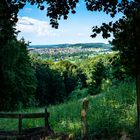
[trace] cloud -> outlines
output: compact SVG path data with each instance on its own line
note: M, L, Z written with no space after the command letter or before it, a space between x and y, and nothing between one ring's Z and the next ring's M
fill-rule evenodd
M19 20L17 24L17 30L22 31L20 32L35 34L38 36L55 36L56 34L54 32L55 29L52 29L48 22L39 20L38 19L34 19L29 17L19 17Z
M88 36L82 33L77 33L77 36L81 37Z
M34 22L32 22L26 17L22 17L24 18L20 18L17 25L19 26L17 27L21 27L23 25L34 25Z

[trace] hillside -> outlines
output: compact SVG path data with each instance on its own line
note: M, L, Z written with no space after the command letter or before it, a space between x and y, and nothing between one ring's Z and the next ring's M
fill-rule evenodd
M48 45L31 45L27 48L34 48L39 49L43 48L41 49L46 48L65 48L72 47L76 48L74 47L79 48L109 48L112 46L110 44L100 43L78 43L76 44L62 44Z
M68 60L72 61L84 59L96 56L96 55L103 54L111 53L112 51L111 46L110 44L98 43L80 43L78 44L67 44L49 45L39 45L29 46L28 50L30 54L36 54L42 59L47 59L55 61L64 60Z

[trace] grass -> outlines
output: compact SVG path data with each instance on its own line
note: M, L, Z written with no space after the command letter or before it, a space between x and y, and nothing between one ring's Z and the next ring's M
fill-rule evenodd
M120 134L124 131L128 133L131 133L134 129L135 124L136 120L136 106L135 102L136 102L135 88L134 84L128 83L129 84L123 83L122 82L119 86L113 87L109 89L108 90L108 91L100 96L96 97L96 99L94 100L90 99L90 109L88 117L88 121L89 127L88 125L89 131L89 133L94 135L106 135L104 134L113 135L117 135L115 134L122 135Z
M89 106L87 118L88 128L88 133L90 136L94 136L101 135L105 137L105 135L122 135L122 133L132 133L134 130L136 119L136 96L135 87L134 83L128 82L130 83L121 83L115 86L109 88L103 93L99 95L91 97L88 97L89 101ZM55 132L62 132L78 136L81 132L81 121L80 112L82 105L82 100L75 100L67 102L57 105L48 107L48 111L50 112L50 116L49 121L51 126ZM9 120L9 122L6 120L0 119L0 129L11 130L16 129L18 124L16 120ZM44 123L42 119L38 119L34 120L26 120L22 123L24 128L31 127L40 126ZM31 109L22 110L21 112L43 112L45 108L29 108Z

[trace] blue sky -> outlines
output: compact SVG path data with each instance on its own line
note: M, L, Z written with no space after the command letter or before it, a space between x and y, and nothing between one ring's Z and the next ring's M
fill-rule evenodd
M108 23L110 21L114 21L122 16L119 14L114 18L113 19L108 15L102 12L90 12L86 10L85 4L82 0L77 6L76 14L69 14L69 18L66 20L60 20L59 23L59 28L57 29L53 29L49 24L49 19L46 15L46 11L41 11L34 6L30 6L28 3L22 10L21 9L18 15L19 16L19 20L17 24L17 29L21 31L18 36L18 38L24 37L26 41L30 41L32 45L46 45L55 44L76 43L88 43L101 42L108 43L108 40L102 38L100 34L95 38L94 39L89 36L93 33L92 32L91 30L94 25L101 25L103 21L104 22Z

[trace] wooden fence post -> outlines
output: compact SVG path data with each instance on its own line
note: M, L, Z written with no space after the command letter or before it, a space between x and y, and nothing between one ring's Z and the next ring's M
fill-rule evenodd
M86 97L83 101L83 104L81 112L81 117L82 125L81 136L83 140L87 140L87 117L86 119L87 115L88 106L89 102L87 98Z
M22 132L22 114L19 114L18 117L19 121L18 126L18 131L20 135Z
M46 132L51 131L48 119L50 114L48 112L46 107L45 109L45 128Z

